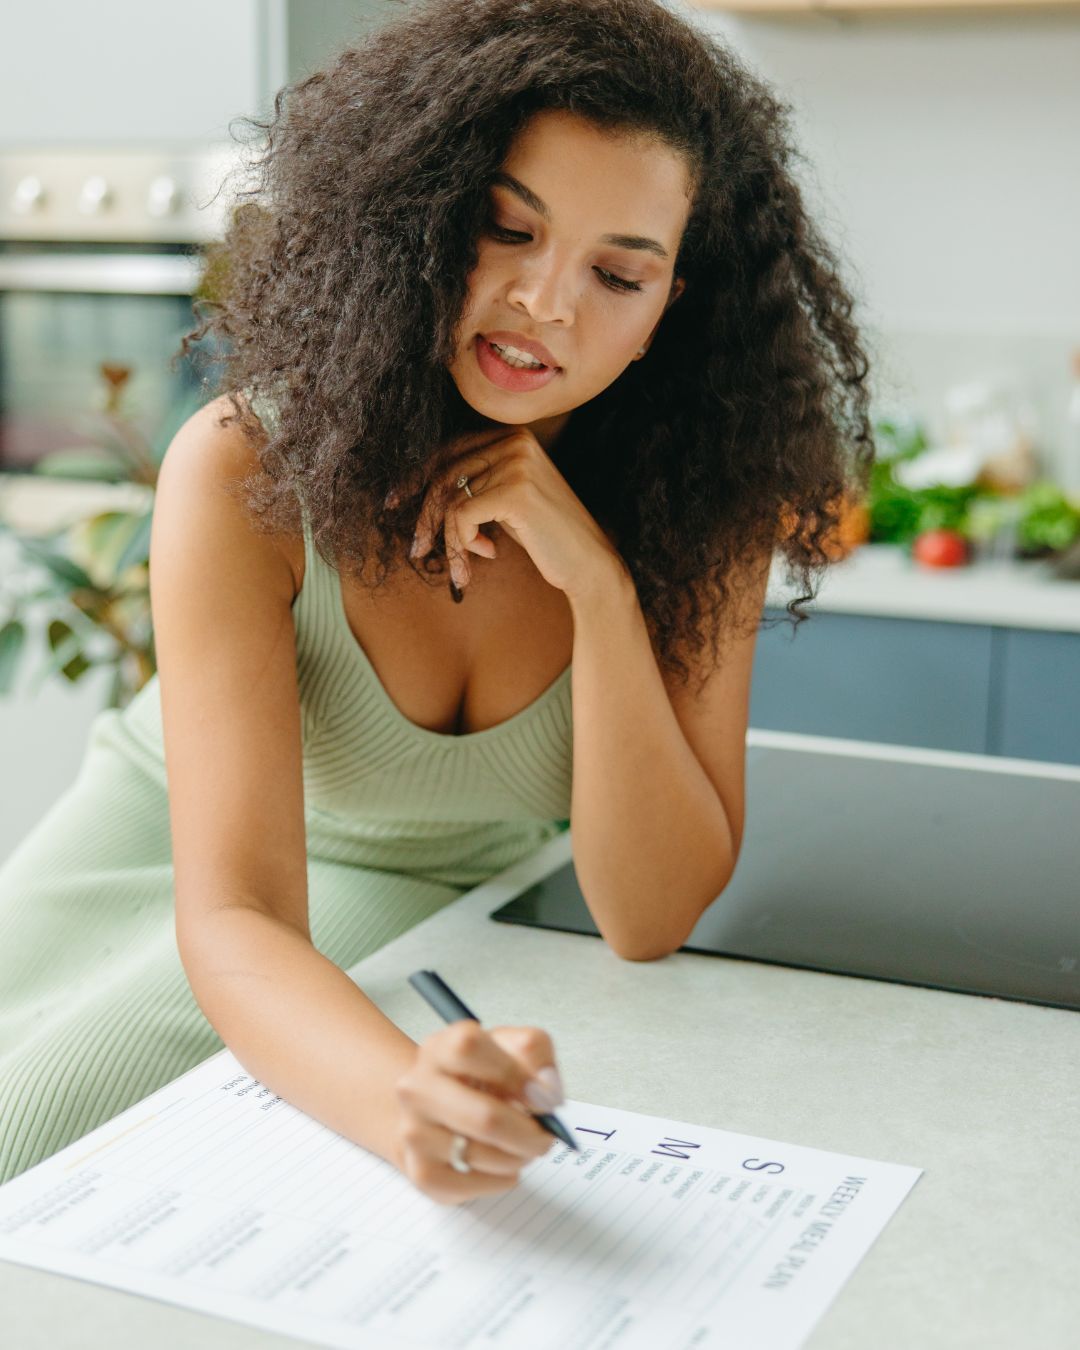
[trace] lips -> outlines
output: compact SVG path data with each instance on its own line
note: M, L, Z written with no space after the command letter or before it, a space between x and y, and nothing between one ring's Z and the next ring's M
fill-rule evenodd
M529 367L510 364L501 357L496 348L481 334L477 334L472 347L479 370L490 383L503 390L516 393L535 392L558 378L561 372L559 367L545 364Z
M527 353L546 365L555 369L561 369L553 354L541 343L520 333L508 331L494 331L481 335L489 342L495 342L501 345L509 345Z

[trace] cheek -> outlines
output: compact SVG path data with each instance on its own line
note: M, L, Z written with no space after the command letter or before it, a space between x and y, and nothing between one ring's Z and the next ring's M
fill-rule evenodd
M498 284L498 270L492 257L485 247L481 246L476 265L466 276L466 291L471 296L478 296L491 291Z
M642 329L639 323L628 324L624 315L616 313L602 325L597 327L588 347L592 357L589 363L592 368L612 378L628 366L646 339L649 329Z

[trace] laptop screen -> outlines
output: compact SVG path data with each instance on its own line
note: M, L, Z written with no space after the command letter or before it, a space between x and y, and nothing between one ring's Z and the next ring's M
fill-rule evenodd
M1080 1009L1080 768L995 758L753 731L748 739L746 828L736 874L696 925L682 950L734 957ZM492 914L496 920L598 935L570 862Z

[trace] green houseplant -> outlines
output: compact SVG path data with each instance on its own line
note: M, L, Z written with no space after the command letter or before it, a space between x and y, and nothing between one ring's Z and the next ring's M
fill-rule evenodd
M86 416L87 441L46 455L35 467L35 472L47 476L136 485L146 489L135 508L103 510L56 530L37 534L20 532L0 520L0 531L10 536L38 579L19 589L10 578L0 578L0 694L10 693L28 650L31 615L43 617L46 648L44 661L29 684L33 693L56 674L74 684L96 666L112 669L107 706L124 707L156 671L149 594L149 551L153 494L164 453L178 428L202 402L198 390L193 388L176 400L153 438L147 438L126 414L124 405L131 369L106 363L99 368L106 390L103 411Z

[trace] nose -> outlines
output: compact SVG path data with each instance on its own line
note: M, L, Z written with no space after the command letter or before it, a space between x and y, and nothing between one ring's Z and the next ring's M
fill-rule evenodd
M511 305L527 314L537 324L572 324L575 304L574 283L567 267L559 267L554 261L537 258L522 261L508 288L507 299Z

